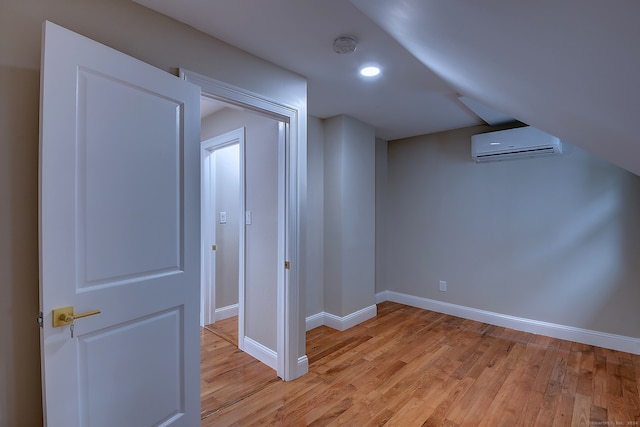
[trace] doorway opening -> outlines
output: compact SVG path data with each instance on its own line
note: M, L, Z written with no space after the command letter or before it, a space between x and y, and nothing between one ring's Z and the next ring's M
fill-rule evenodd
M202 253L201 326L210 325L227 318L238 317L240 306L244 301L245 243L245 139L246 128L242 127L207 139L205 134L216 133L215 126L217 119L206 106L212 103L203 97L202 104L202 125L205 131L202 135L201 159L201 215ZM235 340L239 348L243 348L242 343ZM213 122L214 131L207 125ZM234 333L238 335L237 327Z
M284 168L279 155L284 144L280 130L282 124L277 120L202 96L203 112L211 111L210 104L221 107L201 119L202 159L202 194L203 312L207 325L219 319L238 316L238 347L277 371L278 347L278 290L284 277L280 273L279 258L283 257L284 235Z
M279 86L269 88L277 99L271 99L235 86L186 70L180 70L180 77L200 87L202 96L236 106L276 122L278 130L278 142L276 151L277 165L277 261L275 265L277 279L275 307L270 307L276 318L276 328L275 349L272 342L266 346L259 340L255 340L249 328L250 322L245 325L245 350L257 357L275 360L275 368L278 376L287 382L308 373L308 360L304 352L305 331L304 320L300 311L300 300L301 296L299 285L301 279L300 252L302 235L299 219L303 201L306 196L306 186L303 178L306 173L306 152L304 144L306 136L301 133L306 129L305 112L298 107L278 102L279 94L286 96L286 89ZM259 219L253 211L253 225ZM254 331L258 336L261 330ZM259 328L265 326L255 324ZM253 312L248 308L247 313Z
M284 206L281 202L284 194L284 169L279 158L280 146L284 144L281 122L246 109L203 96L201 102L202 244L203 264L202 297L202 317L203 334L213 333L217 336L202 336L202 408L203 416L231 402L248 395L276 380L278 338L277 299L279 283L278 261L284 234ZM223 379L231 375L236 379L229 384ZM238 348L229 349L227 342ZM251 375L243 375L250 370Z

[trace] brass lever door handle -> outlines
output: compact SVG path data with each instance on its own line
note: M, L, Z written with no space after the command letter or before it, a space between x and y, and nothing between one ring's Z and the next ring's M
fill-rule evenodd
M101 313L101 311L99 310L92 310L94 311L84 312L86 313L77 314L73 315L74 320L77 319L91 316L96 315Z
M60 327L70 325L72 325L76 319L78 319L95 315L102 313L100 310L95 310L83 313L78 314L74 314L74 306L61 308L52 310L52 327Z

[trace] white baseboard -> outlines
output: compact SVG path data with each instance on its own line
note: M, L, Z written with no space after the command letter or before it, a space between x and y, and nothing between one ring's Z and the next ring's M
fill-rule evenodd
M391 301L388 296L388 295L390 291L385 290L385 291L380 292L375 295L376 300L376 304L387 301Z
M276 371L277 371L277 353L269 348L248 337L244 336L244 342L243 351L265 364ZM309 372L309 363L307 355L305 355L298 358L296 369L296 373L294 378L298 378Z
M342 331L343 331L374 317L377 315L377 308L375 304L343 317L340 317L330 313L323 312L310 316L306 318L306 329L307 331L323 325Z
M384 291L376 294L376 302L390 301L424 309L512 329L551 337L636 354L640 354L640 339L636 338L583 329L502 314L448 303L391 291Z
M309 362L307 356L308 355L305 355L298 358L297 369L296 375L295 378L298 378L308 373L309 371Z
M245 336L243 350L250 355L275 370L277 370L277 353L265 346L250 338Z
M226 319L232 317L237 316L239 308L238 304L234 304L228 306L215 309L215 320L217 321Z
M306 318L306 331L308 331L317 327L325 325L324 320L326 312L321 312L314 315L310 316Z

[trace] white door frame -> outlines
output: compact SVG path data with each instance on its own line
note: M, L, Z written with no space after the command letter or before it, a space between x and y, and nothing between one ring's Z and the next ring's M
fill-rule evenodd
M216 309L215 284L216 265L211 256L212 252L211 245L216 244L215 228L216 218L215 198L211 198L215 193L215 176L210 162L211 156L217 150L237 144L239 148L239 210L238 214L239 236L238 314L239 348L243 350L244 326L244 296L245 282L244 278L245 250L245 217L245 127L237 129L201 142L201 187L202 191L201 206L201 225L203 238L202 245L201 322L201 327L216 322Z
M243 107L283 122L284 126L280 126L285 142L283 152L279 153L279 158L284 161L285 175L284 218L278 219L285 222L284 240L281 246L279 241L279 259L288 263L290 268L286 269L283 261L278 274L284 280L279 280L277 300L277 375L286 381L292 380L308 372L308 361L306 355L298 356L300 331L304 331L300 315L299 287L300 279L299 257L300 234L298 189L302 184L298 175L298 153L305 151L299 149L298 132L300 113L297 108L269 99L263 96L200 74L181 69L180 77L200 87L202 93L206 96Z

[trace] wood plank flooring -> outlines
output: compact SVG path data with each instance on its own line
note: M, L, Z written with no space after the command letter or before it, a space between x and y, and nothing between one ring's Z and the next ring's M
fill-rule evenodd
M270 379L254 382L265 370L275 375L271 369L263 365L241 375L223 374L230 365L243 363L220 360L216 362L224 367L221 376L209 370L208 383L220 389L246 381L248 388L218 410L203 413L202 427L235 425L316 426L333 425L446 426L640 426L640 356L507 329L389 302L378 304L378 316L342 333L323 326L307 332L307 354L309 358L309 374L291 382ZM209 351L203 342L203 366L208 363Z
M201 330L201 417L205 417L235 403L256 392L273 382L279 381L275 371L237 348L237 317L220 321Z

